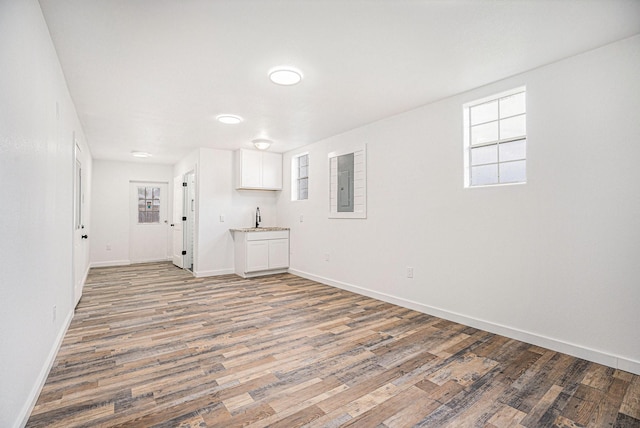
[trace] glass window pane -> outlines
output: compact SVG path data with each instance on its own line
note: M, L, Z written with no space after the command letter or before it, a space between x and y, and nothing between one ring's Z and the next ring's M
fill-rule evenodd
M506 139L524 136L526 135L526 116L524 115L513 117L500 121L500 139Z
M308 191L308 180L309 179L306 178L298 180L298 200L307 199Z
M525 93L524 92L500 99L500 118L512 116L525 113L526 109L525 97Z
M144 199L139 199L138 202L138 206L139 210L144 210L146 204Z
M153 198L155 199L159 199L160 197L160 188L153 188Z
M140 211L138 214L138 223L144 223L145 221L145 212Z
M297 159L299 159L299 165L300 167L309 165L308 164L308 160L307 155L303 155L305 156L301 156Z
M145 197L145 188L143 187L138 187L138 199L144 199Z
M500 183L526 182L526 161L519 161L504 163L500 163Z
M498 183L498 164L490 165L471 167L471 185L481 185L494 184Z
M501 162L515 160L526 159L526 140L518 140L507 143L503 143L499 145L499 149L500 159Z
M482 143L490 142L498 140L498 122L492 122L484 124L471 127L471 145L474 145Z
M481 123L497 120L498 118L498 101L493 101L487 103L478 105L470 108L470 119L471 125L475 125Z
M300 170L299 175L302 179L302 177L307 177L308 175L308 168L307 166L303 166L299 168L301 169Z
M155 223L159 223L159 212L157 211L155 211L151 213L147 213L151 215L151 222Z
M475 165L492 163L496 163L498 160L497 154L498 152L497 145L494 145L472 148L471 153L471 165Z

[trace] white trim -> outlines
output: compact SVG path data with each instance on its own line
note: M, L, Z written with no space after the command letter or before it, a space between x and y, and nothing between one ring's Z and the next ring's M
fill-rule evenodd
M273 269L251 272L241 273L237 273L234 271L235 274L243 278L253 278L262 276L278 274L287 273L289 272L288 268L283 268L279 269Z
M81 290L84 290L90 269L91 269L91 265L87 263L87 265L82 282L82 285ZM75 308L78 304L80 301L82 297L82 292L81 292L79 297L78 298L74 303L73 307ZM75 295L75 283L74 285L74 293ZM75 296L74 295L74 300L75 300Z
M333 219L337 218L342 219L346 218L353 219L367 219L367 148L365 143L360 143L354 150L345 148L329 153L328 155L329 209L328 218ZM354 158L354 180L353 211L349 212L339 212L337 206L338 200L337 157L349 154L353 154Z
M495 100L501 98L505 98L522 92L526 92L526 85L521 85L521 86L508 90L500 92L496 94L492 94L485 97L464 103L463 107L468 108L474 107L478 105L484 104Z
M38 376L34 386L27 398L23 407L16 420L16 422L21 421L13 427L24 427L27 423L48 377L50 371L54 363L65 336L67 332L74 315L74 310L71 310L67 316L63 325L57 336L53 346L50 351L46 359Z
M197 278L207 277L218 276L233 274L236 272L233 268L228 268L226 269L213 270L203 271L193 271L193 275Z
M342 289L431 315L435 316L489 332L535 345L607 366L640 375L640 362L583 346L530 332L453 312L372 290L366 288L289 268L288 272L295 275L331 286Z
M291 175L290 196L291 202L307 201L309 198L309 188L307 185L307 198L303 199L297 199L298 195L298 181L300 177L298 177L299 168L298 166L299 158L307 155L307 183L309 183L310 171L309 152L305 151L291 156L290 164L291 168Z
M131 264L130 260L112 260L114 261L93 262L90 263L90 268L101 267L122 266L132 265Z

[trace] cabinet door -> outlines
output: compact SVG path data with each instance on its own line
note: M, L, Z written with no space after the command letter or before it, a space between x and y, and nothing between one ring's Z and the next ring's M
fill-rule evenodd
M238 153L241 158L240 166L241 170L241 182L239 187L250 188L262 188L262 153L260 152L249 150L242 150Z
M261 241L248 241L246 244L246 272L251 272L265 270L269 269L269 240L263 240Z
M282 189L282 154L274 153L262 152L262 187L269 189Z
M289 239L275 239L273 240L269 240L268 257L269 255L269 269L284 268L289 268Z

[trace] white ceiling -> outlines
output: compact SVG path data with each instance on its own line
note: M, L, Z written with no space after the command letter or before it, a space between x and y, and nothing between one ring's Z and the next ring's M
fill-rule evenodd
M484 0L457 1L351 0L39 0L93 156L99 159L134 160L130 154L134 149L153 153L146 162L173 163L198 147L233 149L251 146L250 140L264 137L274 141L271 151L284 152L377 120L640 33L640 0L520 0L506 1ZM270 68L284 64L301 68L305 79L295 87L273 85L266 75ZM240 114L245 120L238 126L219 124L214 117L222 113Z

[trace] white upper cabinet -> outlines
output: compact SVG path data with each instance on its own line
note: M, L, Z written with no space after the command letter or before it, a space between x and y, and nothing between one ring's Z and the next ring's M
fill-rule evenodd
M241 149L235 152L236 158L236 189L282 190L282 155L277 153L264 152L253 150Z

